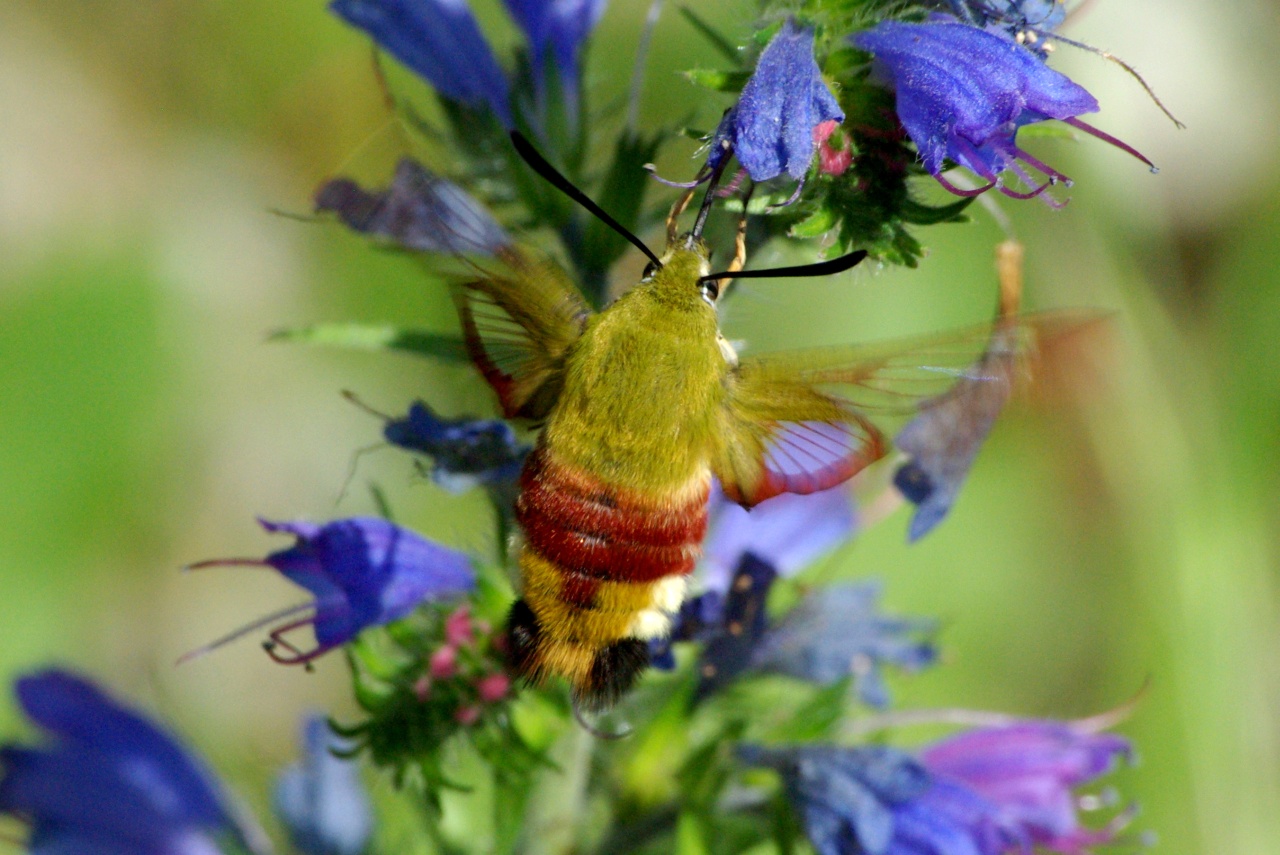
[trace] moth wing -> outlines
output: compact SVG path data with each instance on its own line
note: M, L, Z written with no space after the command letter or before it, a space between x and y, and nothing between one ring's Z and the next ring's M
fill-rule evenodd
M728 376L713 469L728 496L748 508L780 493L808 494L835 486L884 456L889 447L883 431L892 422L913 415L961 381L1010 383L1008 373L988 373L986 355L1011 354L1022 376L1039 341L1084 326L1098 317L1081 313L1050 313L1012 318L924 337L876 343L787 351L742 358Z
M552 262L535 259L517 248L506 248L501 255L505 271L456 285L453 292L468 354L497 394L505 416L541 419L548 414L562 386L565 354L580 336L592 313L566 274Z

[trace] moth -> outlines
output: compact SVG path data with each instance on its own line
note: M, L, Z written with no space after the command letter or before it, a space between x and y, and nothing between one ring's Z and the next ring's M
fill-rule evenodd
M738 253L727 270L713 273L702 231L714 193L708 189L692 230L680 234L675 224L690 194L672 209L665 252L655 255L554 171L523 138L513 135L518 150L539 173L615 227L651 259L641 280L605 309L593 312L561 268L511 245L497 253L506 269L458 284L454 295L467 350L499 400L504 415L543 425L520 476L516 515L524 536L517 553L522 587L507 624L509 653L517 673L533 684L561 677L571 685L575 708L598 712L615 704L648 665L650 640L668 634L671 615L678 611L707 526L709 489L715 477L728 497L748 508L782 493L809 494L841 483L885 455L890 445L875 421L879 415L902 413L950 387L974 358L970 344L987 336L972 330L928 339L874 346L843 346L740 356L719 330L716 307L724 282L734 277L829 273L853 267L865 254L861 252L813 265L767 271L743 271L745 221L739 228Z

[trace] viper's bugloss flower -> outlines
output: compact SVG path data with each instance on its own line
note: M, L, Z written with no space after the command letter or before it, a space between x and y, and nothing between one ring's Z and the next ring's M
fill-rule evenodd
M118 704L87 680L65 671L48 669L16 680L15 697L26 715L52 737L52 742L37 748L9 743L0 748L0 812L18 817L30 826L29 852L41 855L214 855L251 848L225 808L225 798L212 775L168 733L139 714Z
M189 565L193 568L232 565L270 566L314 595L315 600L263 618L187 655L184 660L209 651L244 634L299 614L305 615L273 629L265 646L272 658L283 664L305 664L322 654L353 639L361 631L403 618L423 603L467 593L474 587L474 573L467 555L429 541L412 532L380 518L355 517L326 523L258 521L267 531L292 534L298 539L293 547L269 554L265 559L215 559ZM310 624L314 629L316 648L302 652L284 637L287 633Z
M1033 722L972 731L939 742L913 756L886 746L845 747L816 745L784 748L743 747L739 757L750 765L771 767L780 771L788 797L801 815L808 836L820 855L959 855L1009 855L1033 850L1082 855L1087 847L1111 840L1124 815L1104 829L1089 829L1080 824L1074 790L1109 772L1131 749L1122 737L1078 731L1069 725L1051 722Z
M853 675L857 694L864 703L881 709L889 705L890 697L882 675L882 666L889 663L912 673L935 663L938 652L931 639L938 625L935 620L885 615L878 610L881 583L875 581L835 584L811 592L765 632L751 659L751 669L781 673L819 683L832 683Z
M836 99L824 81L814 56L814 33L788 20L761 53L755 70L742 92L738 102L724 116L712 140L708 165L715 169L731 153L735 154L742 166L754 181L764 181L785 173L795 180L803 179L809 168L815 151L815 129L827 121L843 121L844 115Z
M936 649L929 638L936 628L934 620L883 615L877 609L881 586L876 582L828 586L808 596L773 625L766 620L765 605L774 580L794 574L853 534L856 521L848 487L842 486L808 496L781 495L748 512L716 495L713 501L713 524L707 543L707 592L685 602L673 623L672 637L651 645L652 663L658 668L674 668L670 642L695 640L705 642L699 663L699 698L747 672L776 672L819 683L831 683L852 675L859 698L871 706L887 706L889 699L880 669L888 663L914 672L936 660ZM718 581L731 560L735 563L732 578L723 584Z
M948 391L921 404L919 413L897 435L895 442L911 458L895 472L894 484L905 498L918 507L909 527L908 538L912 543L927 533L947 515L982 445L1011 395L1019 365L1015 326L996 325L985 352L976 365Z
M819 855L961 855L992 855L987 849L963 848L961 839L902 841L899 828L903 813L935 784L923 766L904 752L885 746L844 747L824 745L769 748L746 744L739 749L739 759L747 765L773 768L781 775L787 798L799 813L809 839ZM923 844L917 849L908 848L911 842ZM939 841L947 846L928 846ZM939 826L946 820L939 817Z
M848 485L841 485L809 495L782 494L767 500L749 511L726 499L718 488L714 490L710 502L710 527L704 546L704 557L701 579L707 590L728 590L730 577L736 570L743 554L751 553L772 566L783 578L793 575L852 536L856 531L857 517Z
M451 100L475 108L488 107L506 129L514 127L508 81L465 0L334 0L329 7L347 22L367 32L377 44L409 68L424 77L442 95Z
M726 498L717 484L710 498L710 524L699 577L706 592L685 601L674 622L670 639L656 639L651 645L651 663L658 668L675 667L670 650L671 641L708 641L703 664L719 684L741 673L748 666L752 652L763 631L764 604L774 578L791 576L853 535L856 527L855 509L846 485L808 495L783 494L770 499L748 511ZM749 633L740 630L748 625L756 630ZM752 614L750 622L744 622L743 615Z
M303 756L299 762L286 768L277 779L274 791L274 807L294 846L303 855L359 855L366 850L373 833L373 811L369 796L361 780L359 766L354 758L340 756L334 752L349 752L354 746L333 732L324 716L311 714L304 719L302 728Z
M568 101L575 102L581 73L581 48L587 37L597 24L606 6L605 0L505 0L506 7L526 35L535 71L535 81L541 81L540 73L549 50L554 62Z
M510 481L517 478L530 447L518 442L510 425L501 420L457 419L442 419L420 400L411 405L405 418L389 420L384 428L384 437L392 444L431 457L434 462L431 472L432 481L451 492L460 493L474 486Z
M1119 762L1132 759L1132 747L1126 739L1112 734L1085 731L1064 722L1030 721L1007 726L971 730L943 740L919 752L919 759L938 781L949 781L964 786L994 808L993 823L1006 834L1016 852L1036 846L1052 851L1077 855L1088 847L1108 842L1128 816L1123 813L1113 825L1095 830L1081 825L1075 790L1114 770Z
M1044 58L1047 54L1046 45L1051 43L1042 36L1057 29L1066 18L1067 10L1063 0L949 0L948 4L957 17L969 23L997 32L1004 32Z
M1039 195L1053 183L1070 180L1016 146L1018 128L1053 118L1106 140L1151 165L1147 159L1126 144L1080 121L1077 117L1100 109L1091 93L1045 64L1042 57L995 27L996 32L939 16L926 23L884 22L851 38L854 44L874 55L873 72L895 92L898 118L916 146L926 170L951 191L966 196L996 186L1005 194L1019 199ZM979 191L961 191L941 177L947 159L969 169L990 183ZM1028 192L1013 191L997 178L1008 169L1029 185L1036 184L1024 166L1044 174L1046 181Z
M318 190L315 199L315 211L333 211L350 228L413 251L494 256L511 243L504 230L482 205L459 186L431 172L407 156L398 163L392 182L385 190L369 192L347 178L332 179Z

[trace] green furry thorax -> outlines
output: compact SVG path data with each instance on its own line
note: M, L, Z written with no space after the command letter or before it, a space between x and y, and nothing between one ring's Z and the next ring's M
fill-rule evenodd
M700 295L696 278L705 272L705 257L697 251L676 250L650 280L638 285L593 319L568 356L564 389L548 421L545 440L559 458L611 485L662 496L705 474L723 394L723 378L728 366L717 343L718 328L715 311Z

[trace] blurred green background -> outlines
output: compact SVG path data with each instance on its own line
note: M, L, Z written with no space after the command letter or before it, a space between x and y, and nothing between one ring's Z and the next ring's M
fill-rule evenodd
M493 546L481 497L451 498L409 473L406 459L387 449L361 456L350 494L338 501L356 450L377 442L379 423L339 398L343 388L390 412L421 396L448 414L493 412L487 392L472 373L390 356L339 353L263 343L270 329L329 320L395 321L452 331L448 297L411 260L371 250L338 228L279 217L273 209L307 214L312 189L339 170L388 175L402 139L373 80L368 43L309 0L239 3L222 0L6 0L0 7L0 617L3 678L51 661L75 664L164 717L210 756L232 786L261 808L272 773L292 756L298 711L343 708L343 662L330 656L313 675L272 665L250 640L175 669L177 655L300 596L284 580L245 568L179 574L178 567L200 558L261 554L282 544L257 530L253 517L322 519L372 511L365 483L379 480L406 522L447 543L486 553ZM1034 306L1094 306L1114 311L1110 346L1079 402L1015 408L995 431L948 523L910 549L901 511L834 560L834 572L885 576L890 609L943 617L946 666L894 684L900 704L1002 710L1030 716L1083 717L1122 704L1150 680L1148 694L1120 730L1138 743L1142 763L1116 779L1168 854L1280 852L1276 558L1280 487L1280 180L1274 142L1280 122L1277 6L1257 0L1219 6L1186 0L1102 0L1077 17L1067 35L1114 51L1138 68L1189 128L1176 131L1124 72L1094 56L1062 47L1053 62L1095 92L1104 108L1096 123L1142 150L1162 168L1160 176L1096 140L1031 142L1036 154L1078 179L1066 210L999 200L1027 247L1028 301ZM861 269L832 281L750 284L728 305L726 331L760 349L860 340L981 320L993 299L992 251L1002 231L977 205L973 224L921 231L932 252L917 271ZM648 124L712 123L719 110L674 71L719 62L670 9L658 29L642 114ZM645 3L613 0L588 64L604 105L621 97ZM704 11L738 35L754 6L732 1ZM666 174L692 174L691 143L668 149ZM500 40L511 33L491 2L479 10ZM5 734L20 726L6 709Z

